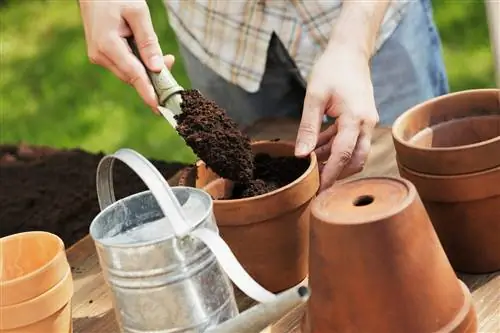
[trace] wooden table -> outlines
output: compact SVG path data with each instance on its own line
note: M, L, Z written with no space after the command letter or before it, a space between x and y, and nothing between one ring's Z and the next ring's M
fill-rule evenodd
M110 297L99 266L98 260L92 240L87 236L66 251L73 272L75 291L73 301L73 321L74 333L112 333L119 332L115 319ZM471 290L474 302L479 319L479 333L495 333L500 332L500 272L492 274L484 275L459 275ZM377 175L384 175L399 176L395 162L395 153L392 141L390 130L386 128L378 128L373 139L373 146L364 171L354 177L361 177ZM255 140L280 138L284 140L294 140L297 132L297 122L284 120L268 120L256 125L248 132ZM300 311L287 316L264 331L268 333L276 333L287 332L282 327L289 327L300 315ZM251 301L242 294L237 294L238 305L241 309L245 309L252 305ZM178 176L174 176L169 182L176 185Z

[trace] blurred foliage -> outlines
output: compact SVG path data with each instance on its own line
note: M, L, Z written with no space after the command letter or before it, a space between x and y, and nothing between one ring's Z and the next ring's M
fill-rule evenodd
M123 83L103 68L93 65L88 61L85 41L77 1L25 1L14 0L7 3L0 10L1 34L1 67L0 80L1 142L13 142L21 140L38 144L46 144L57 147L81 147L90 151L100 151L111 152L121 147L128 147L139 151L149 157L190 162L196 157L164 119L156 116L143 103L133 88ZM180 84L189 87L189 81L185 74L173 32L169 29L163 4L160 0L149 2L155 28L159 36L162 49L176 55L177 62L173 71Z
M490 45L485 4L481 1L471 1L433 0L434 16L437 25L443 42L444 57L450 83L451 90L456 91L477 88L488 88L495 87L495 76L492 52Z
M53 1L35 0L0 0L0 66L0 142L16 142L21 140L36 144L46 144L57 147L80 147L87 150L111 152L121 147L136 149L148 157L189 162L195 158L192 152L162 118L154 115L142 102L132 88L124 84L105 70L88 62L83 30L76 0ZM484 3L473 1L434 0L435 18L443 39L445 59L452 90L488 87L494 87L494 73ZM154 24L164 51L173 53L177 60L173 71L175 76L184 87L189 87L189 81L185 73L173 32L169 28L162 0L149 0L149 4Z

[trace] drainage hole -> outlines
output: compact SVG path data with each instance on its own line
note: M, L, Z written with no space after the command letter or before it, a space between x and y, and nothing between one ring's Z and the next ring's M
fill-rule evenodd
M360 207L369 205L374 202L374 197L370 195L364 195L358 197L353 201L353 205L357 207Z

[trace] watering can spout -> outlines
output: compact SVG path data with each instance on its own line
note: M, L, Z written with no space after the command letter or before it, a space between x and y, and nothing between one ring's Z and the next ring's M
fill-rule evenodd
M216 327L210 329L205 333L259 333L267 327L280 319L289 312L305 302L309 299L310 291L308 287L303 285L295 287L278 294L275 300L271 302L259 304L243 312L236 317L220 324Z

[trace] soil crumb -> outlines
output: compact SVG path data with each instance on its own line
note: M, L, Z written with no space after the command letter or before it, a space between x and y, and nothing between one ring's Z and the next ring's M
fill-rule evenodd
M97 166L104 154L100 153L95 154L78 149L60 150L49 147L22 145L0 145L0 152L0 237L22 232L39 230L53 233L61 237L67 247L82 239L88 232L90 223L100 211L98 204L95 181ZM117 199L146 190L146 187L138 176L120 161L116 161L113 173L113 183ZM183 164L150 160L167 180L183 168Z
M235 183L233 189L232 197L228 199L235 199L246 198L264 194L278 189L291 183L301 176L306 171L310 163L310 158L299 158L291 156L281 157L273 157L267 154L260 153L255 155L254 160L254 175L255 179L247 183Z
M192 89L181 92L182 101L181 106L182 114L175 116L178 125L177 130L198 157L202 160L215 172L222 177L236 182L247 183L252 180L254 167L250 139L240 131L235 121L228 117L225 111L214 102L205 98L198 90Z

